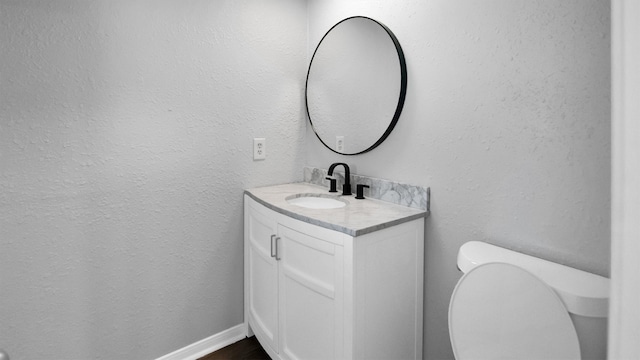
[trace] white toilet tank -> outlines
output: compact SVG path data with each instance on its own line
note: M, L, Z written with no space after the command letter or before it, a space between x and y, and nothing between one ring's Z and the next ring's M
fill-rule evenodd
M606 344L607 336L607 325L609 290L609 279L604 277L496 246L478 241L472 241L462 245L458 253L457 265L459 269L465 273L479 265L496 262L510 264L521 268L536 276L556 292L564 304L568 311L577 333L580 346L581 359L606 359L607 348Z

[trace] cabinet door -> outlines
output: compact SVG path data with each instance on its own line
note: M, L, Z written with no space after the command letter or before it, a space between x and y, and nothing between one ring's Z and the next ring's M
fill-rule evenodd
M342 247L278 224L278 233L280 237L278 251L280 259L280 354L283 359L334 359L342 357L343 329L343 316L342 263L343 254Z
M278 353L278 265L276 259L272 255L272 243L275 247L275 238L272 242L272 236L275 236L277 229L276 222L268 216L271 212L252 201L248 201L247 211L245 228L246 236L245 244L248 248L247 258L248 264L248 301L247 301L249 321L253 330L263 346L270 346L274 352Z

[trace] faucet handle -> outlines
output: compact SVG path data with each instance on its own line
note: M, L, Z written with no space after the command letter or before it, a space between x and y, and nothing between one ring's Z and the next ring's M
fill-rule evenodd
M337 179L330 177L326 177L326 179L330 181L330 187L329 192L337 192L337 188L336 190L337 184Z
M370 188L370 185L358 184L356 186L357 194L355 198L356 199L365 199L363 192L364 192L364 188Z

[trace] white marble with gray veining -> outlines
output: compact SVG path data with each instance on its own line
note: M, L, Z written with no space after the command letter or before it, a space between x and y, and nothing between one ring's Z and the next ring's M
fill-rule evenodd
M256 188L245 190L245 194L249 196L261 204L275 211L305 222L344 233L354 237L386 228L409 221L427 216L427 211L369 198L362 200L355 199L355 195L349 196L336 195L340 199L347 202L347 206L336 209L311 209L289 204L285 198L299 194L313 194L330 195L327 187L306 183L293 183Z
M377 199L396 204L429 211L429 192L428 188L412 185L404 184L383 179L374 178L355 174L350 174L350 180L352 187L352 191L355 195L356 188L356 184L363 184L371 186L364 189L364 193L365 197ZM327 169L323 169L310 167L304 167L304 181L309 183L328 187L330 182L326 180L327 174ZM335 172L334 176L337 180L337 189L341 189L344 182L344 173Z

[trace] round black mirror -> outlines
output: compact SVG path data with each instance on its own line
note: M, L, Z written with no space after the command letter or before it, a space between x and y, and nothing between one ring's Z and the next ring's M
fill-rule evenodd
M342 155L354 155L368 152L382 143L389 135L399 119L405 100L407 84L407 70L403 51L395 35L383 24L368 17L356 16L342 20L332 27L323 37L316 48L310 63L307 75L305 93L307 112L312 127L320 141L329 149Z

